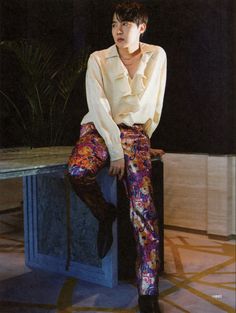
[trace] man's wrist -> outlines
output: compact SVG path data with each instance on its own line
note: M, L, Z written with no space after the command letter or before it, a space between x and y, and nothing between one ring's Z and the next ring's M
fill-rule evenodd
M124 153L121 143L119 144L115 144L114 146L114 144L110 146L107 147L109 152L110 158L111 161L115 161L121 159L125 158L124 157Z

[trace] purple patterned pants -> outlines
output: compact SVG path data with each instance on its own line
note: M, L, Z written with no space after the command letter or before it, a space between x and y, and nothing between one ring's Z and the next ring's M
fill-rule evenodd
M159 265L158 248L159 242L157 216L156 210L153 203L152 197L151 174L150 143L148 138L145 134L141 125L134 125L133 127L119 126L121 133L121 141L125 157L125 164L126 170L123 180L130 203L130 218L133 226L137 249L136 272L138 291L140 295L158 295L158 269ZM80 137L75 146L69 159L68 168L69 174L80 180L81 184L85 185L89 195L89 187L93 181L95 182L96 175L101 168L108 164L109 154L103 138L99 135L92 122L81 126ZM93 197L94 201L96 201L96 197ZM87 203L92 200L90 198Z

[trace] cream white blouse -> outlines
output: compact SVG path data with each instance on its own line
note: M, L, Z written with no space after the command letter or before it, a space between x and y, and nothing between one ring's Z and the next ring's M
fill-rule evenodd
M124 154L121 144L119 127L117 125L122 123L131 126L134 124L144 124L145 133L150 137L156 128L159 122L162 110L166 79L166 69L167 65L166 54L162 47L144 43L140 43L142 56L137 69L132 79L130 77L127 69L120 59L117 49L115 45L103 50L94 52L89 57L86 75L86 94L89 111L82 120L81 124L93 122L97 130L104 140L107 146L111 160L115 160L123 158Z

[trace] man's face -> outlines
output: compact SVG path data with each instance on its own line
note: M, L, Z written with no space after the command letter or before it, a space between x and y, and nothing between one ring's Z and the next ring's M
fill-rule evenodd
M139 42L140 36L145 30L147 26L143 23L138 26L136 23L127 21L120 21L118 20L116 15L113 16L112 27L112 35L115 43L118 47L119 48L126 48L131 47Z

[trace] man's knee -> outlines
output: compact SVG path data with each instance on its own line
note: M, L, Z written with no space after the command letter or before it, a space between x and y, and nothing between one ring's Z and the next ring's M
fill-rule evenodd
M69 175L74 177L74 176L78 179L79 179L86 176L86 174L87 176L89 171L85 168L80 167L80 166L75 165L73 166L69 166L68 171Z
M92 184L96 179L96 175L94 175L90 170L83 168L78 167L74 168L70 168L68 171L68 177L71 184L73 188L77 190L79 186L80 187L81 187Z

